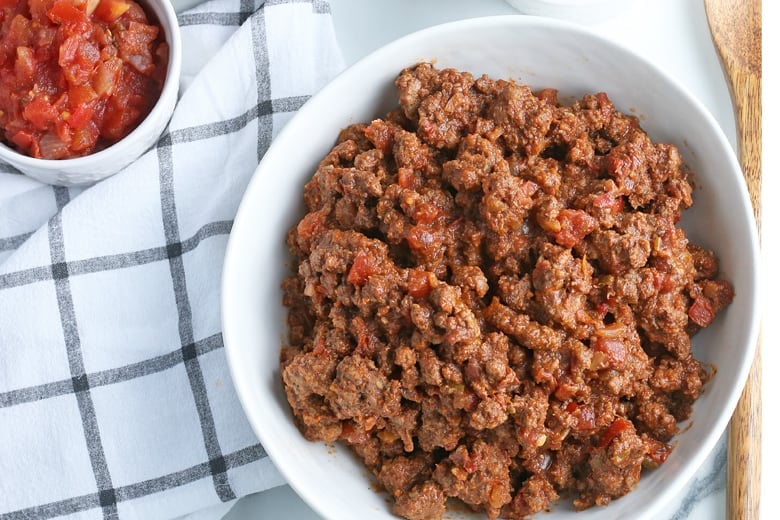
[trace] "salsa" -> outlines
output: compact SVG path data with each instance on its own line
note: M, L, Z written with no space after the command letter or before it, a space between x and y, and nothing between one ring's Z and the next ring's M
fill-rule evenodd
M281 379L297 425L307 440L343 443L353 450L392 498L394 513L411 520L444 519L448 499L456 499L492 518L521 519L551 507L562 496L578 510L605 505L635 488L643 471L663 464L672 451L679 422L687 419L712 372L692 355L691 336L712 323L734 298L733 285L719 277L717 255L692 243L677 222L694 201L688 169L675 145L653 142L633 116L619 112L605 93L588 94L570 105L560 103L555 89L532 91L528 86L422 63L401 71L396 80L398 106L384 118L345 128L302 191L307 213L286 237L295 269L284 283L284 303L288 308L289 343L280 350Z
M132 0L0 0L0 122L4 143L28 156L47 159L65 159L87 155L105 148L129 134L151 110L161 93L168 61L168 47L160 27L148 18L142 7Z

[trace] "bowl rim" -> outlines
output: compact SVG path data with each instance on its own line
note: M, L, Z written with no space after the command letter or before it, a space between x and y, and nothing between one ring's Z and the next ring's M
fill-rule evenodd
M248 195L260 189L265 177L259 174L263 169L264 159L274 152L276 142L286 139L285 135L296 131L294 121L306 118L317 100L339 90L348 72L362 69L386 55L391 55L397 47L405 47L418 40L433 38L440 34L500 25L521 28L528 24L568 31L592 39L623 53L660 77L678 91L679 95L699 113L712 129L718 140L717 146L725 149L729 159L729 169L738 172L742 171L735 152L718 122L700 100L689 91L687 87L657 65L630 48L585 26L561 19L530 15L510 14L469 18L430 26L400 37L371 52L343 70L305 103L274 139L255 170L247 186L234 219L233 230L242 226L250 204ZM750 230L750 253L752 268L752 296L746 304L752 311L748 325L746 352L739 362L736 379L737 383L731 390L719 416L714 426L698 443L699 447L672 479L641 511L637 511L637 519L648 520L654 518L664 505L668 504L692 478L710 454L725 430L742 392L757 349L760 314L760 259L757 230L745 181L739 183L740 210L749 214ZM268 438L260 424L255 422L251 403L243 386L240 367L241 359L239 346L234 344L230 325L233 288L240 286L241 280L234 271L234 257L241 252L236 234L231 231L226 247L221 282L221 318L224 347L230 373L240 402L250 424L262 443ZM291 469L279 455L268 449L268 455L287 482L304 501L323 516L329 509L314 490L298 486Z
M138 125L125 137L100 151L79 157L63 159L47 159L31 157L15 150L0 140L0 158L18 168L27 168L47 169L53 172L65 169L76 170L80 167L87 167L110 159L115 155L121 155L141 136L149 132L156 119L165 116L162 112L168 103L163 102L172 97L177 98L181 73L182 53L181 34L177 16L172 4L169 0L134 0L142 5L145 11L152 10L165 34L165 40L169 47L169 56L164 83L159 97L150 111Z

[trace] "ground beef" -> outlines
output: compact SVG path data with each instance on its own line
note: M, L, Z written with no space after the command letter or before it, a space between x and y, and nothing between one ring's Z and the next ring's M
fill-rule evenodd
M643 471L665 462L680 421L687 418L710 373L691 353L690 335L709 324L734 299L731 284L719 279L716 254L691 243L676 224L693 199L687 170L675 146L652 143L635 118L618 112L605 93L587 95L568 107L559 104L555 89L534 92L526 86L420 63L401 72L397 79L399 106L384 119L346 127L303 191L307 213L287 236L296 271L284 284L284 303L289 309L289 344L282 349L281 365L284 387L297 424L308 440L339 441L351 447L392 497L394 513L410 519L441 519L450 498L490 517L523 518L548 508L561 495L571 497L577 510L605 504L633 489Z

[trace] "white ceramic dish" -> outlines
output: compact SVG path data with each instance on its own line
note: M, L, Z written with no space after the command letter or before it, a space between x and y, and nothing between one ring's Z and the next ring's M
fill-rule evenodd
M585 24L593 24L618 15L630 6L637 0L506 0L506 2L524 14L553 17Z
M756 343L758 318L757 275L757 240L748 198L734 153L711 115L673 79L627 50L583 28L555 20L516 16L467 20L435 27L399 39L355 64L312 98L286 126L267 152L245 194L230 237L223 271L222 314L226 351L234 383L249 420L277 467L306 502L327 519L347 520L392 518L385 496L370 489L367 471L343 448L307 442L296 429L279 378L278 355L286 330L280 285L289 267L284 235L302 212L302 188L342 127L382 115L394 102L393 79L402 68L422 59L495 77L509 77L536 87L558 87L562 97L577 98L588 92L606 91L619 109L636 113L653 140L676 143L696 175L696 203L682 221L693 241L718 252L723 273L736 287L736 298L728 310L693 340L696 357L717 366L719 371L695 406L691 422L664 466L645 474L636 490L606 507L574 514L570 505L562 503L542 519L652 519L692 476L723 432L743 386ZM470 518L462 512L451 512L449 518Z
M170 119L177 101L181 70L181 39L179 26L174 8L169 0L138 0L146 10L152 12L162 28L169 47L169 59L165 83L159 99L154 107L144 120L127 136L113 145L96 153L74 159L50 160L33 158L19 153L0 142L0 159L12 165L24 173L45 183L70 186L90 184L103 179L116 173L135 160L157 141Z

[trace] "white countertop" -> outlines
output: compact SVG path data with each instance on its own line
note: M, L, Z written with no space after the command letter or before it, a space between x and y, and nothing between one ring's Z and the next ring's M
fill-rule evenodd
M637 0L630 8L616 17L590 26L600 33L625 45L666 70L692 92L710 110L734 146L736 138L731 102L706 22L703 0ZM355 0L330 0L336 34L348 65L388 42L413 31L444 22L473 17L518 13L502 0L397 0L377 1ZM668 507L663 519L718 520L725 518L725 443L723 439L694 478ZM317 520L321 518L301 501L288 485L242 498L224 519L259 518ZM778 451L768 441L774 428L764 413L764 466L762 508L764 512L772 511L775 472L769 469L768 461L778 460ZM777 206L763 204L764 265L769 266L778 258L776 241L769 232L777 218ZM764 323L764 366L773 366L780 362L770 347L776 335L774 324ZM771 406L769 395L780 395L780 382L764 377L764 402ZM764 174L764 200L769 201L767 193L777 193L777 178ZM778 3L764 2L764 20L777 19ZM203 0L171 0L178 10L183 10ZM773 92L774 78L765 72L764 92ZM778 135L768 127L764 134L764 143L770 142L768 135ZM778 104L765 98L765 112ZM770 33L765 35L764 49L770 48L765 39L776 39ZM764 171L770 171L769 161L765 159Z
M619 16L591 26L602 34L623 44L665 69L693 93L712 113L734 145L736 136L731 102L707 25L702 0L638 0ZM518 13L502 0L396 0L390 1L330 0L336 33L348 65L388 42L413 31L444 22L472 17ZM697 474L665 512L664 519L715 520L725 519L725 444L722 440ZM241 499L225 519L264 518L306 520L319 520L319 516L304 504L287 485ZM198 0L178 0L182 3Z

